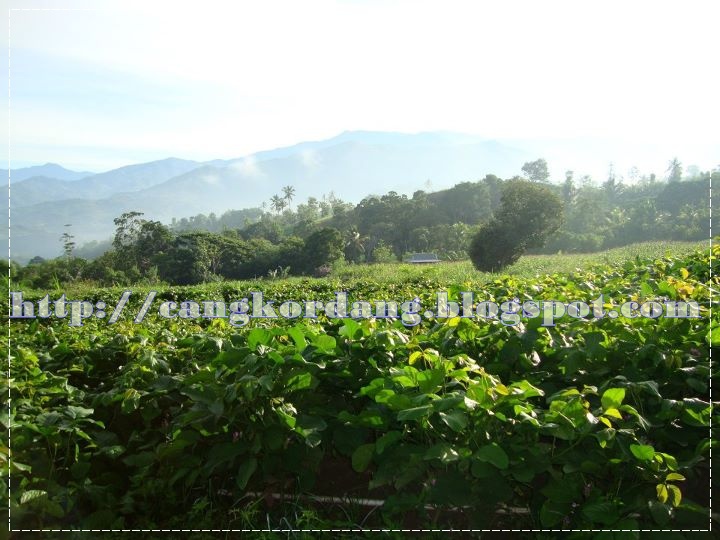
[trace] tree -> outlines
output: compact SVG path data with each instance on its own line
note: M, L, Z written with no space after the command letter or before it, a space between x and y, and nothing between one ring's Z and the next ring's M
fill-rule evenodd
M616 176L614 174L610 174L607 181L602 184L602 187L609 203L613 204L619 195L621 195L625 188L621 181L618 181Z
M498 220L493 219L481 228L472 239L468 251L470 258L477 270L490 272L497 271L516 261L524 251L526 246L513 233L511 226Z
M462 222L472 224L485 220L490 213L491 209L491 202L487 185L482 182L462 182L447 190L441 192L439 199L442 210L442 215L446 218L448 223Z
M145 220L140 217L144 215L142 212L132 211L124 213L119 217L114 219L114 223L116 227L116 233L113 242L113 246L118 253L122 253L125 248L134 244L141 227Z
M628 171L628 176L630 179L632 183L637 183L637 182L641 175L639 170L637 166L632 166Z
M256 222L249 224L240 230L240 234L244 240L257 239L265 239L274 244L279 243L282 237L282 231L279 224L273 219L268 216Z
M171 244L173 236L169 229L157 221L142 220L143 212L132 211L123 214L114 220L116 227L116 232L113 242L113 247L117 255L116 262L118 269L129 275L133 273L146 276L155 261Z
M339 231L333 228L324 228L313 233L305 240L305 244L303 252L304 267L303 270L307 273L315 272L319 267L331 264L343 258L343 249L344 245L342 237Z
M282 189L284 196L283 198L286 202L289 209L290 205L295 194L295 188L291 186L284 186Z
M541 158L534 161L525 163L520 170L533 182L547 182L549 175L547 162Z
M363 237L356 227L354 226L346 232L344 251L346 259L351 262L360 262L366 251L365 247L366 237Z
M483 271L497 271L514 262L529 248L542 246L549 235L557 231L562 223L563 217L563 203L549 187L523 180L513 180L506 183L502 193L500 209L487 224L480 229L471 242L469 250L470 258L477 269Z
M69 229L71 226L71 224L66 224L65 227L68 228L63 234L60 239L63 244L63 249L66 259L70 260L73 255L73 251L76 245L74 241L74 236L69 233Z
M390 247L386 246L384 242L380 241L375 248L372 253L372 261L376 263L390 263L397 262L397 258Z
M221 276L228 277L240 277L230 274L238 268L239 264L250 258L253 254L253 250L242 240L230 238L214 233L196 231L182 234L173 239L172 244L157 258L160 277L174 284L181 285L194 284L218 280Z
M576 191L573 179L573 171L566 171L566 179L562 187L563 199L566 204L571 202L576 193Z
M280 214L287 204L286 200L275 194L271 199L270 203L272 208L276 213Z
M310 197L305 205L301 203L296 207L296 213L299 222L305 220L310 222L314 222L318 219L320 215L320 211L319 206L317 199Z
M171 245L173 237L168 228L158 221L144 221L141 226L134 245L134 255L139 269L143 275L149 271L154 261L158 259Z
M677 157L670 161L666 172L668 173L668 182L677 182L681 180L683 172L681 163Z

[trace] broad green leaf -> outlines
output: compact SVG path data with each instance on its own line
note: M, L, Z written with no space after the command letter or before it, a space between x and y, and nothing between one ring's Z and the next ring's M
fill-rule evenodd
M331 336L324 334L320 334L313 339L313 345L321 351L326 352L331 352L335 350L336 346L336 340Z
M546 500L541 507L539 516L542 526L548 528L552 528L559 524L568 514L571 507L569 503L561 503L550 500Z
M53 517L58 518L62 518L65 513L61 505L57 501L50 499L45 499L41 501L43 511Z
M322 432L327 428L327 423L320 417L301 414L297 417L294 430L302 436L308 446L313 447L319 445L322 439Z
M375 444L378 455L382 454L386 448L396 442L402 438L402 433L398 431L389 431L383 435L377 440Z
M679 487L673 484L668 484L667 486L670 502L673 507L677 507L680 506L682 499L682 495L681 491Z
M496 443L491 443L478 449L474 456L481 461L489 462L499 469L507 469L509 463L509 459L505 451Z
M613 408L616 409L621 406L625 396L625 388L608 388L603 394L601 398L602 407L605 410Z
M655 451L653 447L649 445L643 445L631 444L630 449L632 453L637 459L645 461L651 461L655 455Z
M290 392L300 390L311 388L317 384L312 374L308 371L301 371L303 372L296 373L289 378L286 385L286 390Z
M338 334L346 337L351 340L362 336L362 329L359 323L351 318L343 319L343 326L338 332Z
M283 421L287 426L291 428L295 428L296 424L296 418L282 410L278 409L275 409L276 413L281 417Z
M656 523L662 527L663 527L669 523L671 516L671 508L669 505L660 502L656 500L649 500L648 505L651 514Z
M468 422L467 416L464 412L460 411L452 411L450 412L440 412L439 415L443 422L450 427L453 431L460 432L464 430L467 426Z
M80 418L84 418L89 416L93 414L93 409L89 408L85 408L71 405L66 408L65 411L67 415L74 419Z
M257 468L257 459L253 457L244 461L243 462L238 469L238 472L236 478L236 482L237 486L241 489L245 488L249 480Z
M363 444L353 452L351 459L353 469L357 472L364 472L370 464L375 450L375 444Z
M713 346L717 346L720 345L720 325L716 325L718 326L713 326L711 330L707 333L706 337L706 341Z
M49 494L45 491L41 490L28 490L23 492L20 499L20 504L25 504L32 501L38 500L42 498L46 498Z
M447 463L458 460L460 456L456 450L449 444L444 442L434 445L425 452L424 457L425 460L439 459L443 463Z
M247 334L247 344L251 351L255 351L259 345L267 345L270 340L272 336L271 332L265 329L261 328L254 328Z
M417 420L425 417L429 415L432 410L432 405L424 405L422 406L416 407L404 410L398 413L397 418L400 421L413 420Z
M298 351L301 352L307 347L307 343L304 335L302 331L299 327L292 327L287 330L288 334L293 340L296 346Z
M615 522L619 517L616 505L613 503L608 501L600 500L601 501L590 502L585 504L582 509L583 514L594 523L599 523L603 525L609 525Z

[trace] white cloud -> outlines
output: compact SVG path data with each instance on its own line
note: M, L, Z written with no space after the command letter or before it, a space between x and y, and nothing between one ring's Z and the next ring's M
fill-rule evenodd
M303 165L305 167L308 169L314 169L318 167L320 163L320 159L315 150L311 149L305 149L300 152L300 158Z
M229 164L230 168L244 176L254 178L264 176L258 161L255 156L251 155Z
M203 182L210 185L215 185L219 184L220 180L217 175L211 174L203 174L200 179Z

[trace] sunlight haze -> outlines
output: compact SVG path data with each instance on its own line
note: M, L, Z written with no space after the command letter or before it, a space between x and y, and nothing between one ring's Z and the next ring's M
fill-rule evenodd
M646 154L598 156L597 164L582 163L595 175L603 175L610 160L621 169L634 165L660 173L673 156L707 169L717 166L718 107L712 104L717 82L714 36L718 10L716 2L669 3L657 2L502 2L333 1L289 2L83 2L70 0L61 6L79 10L53 11L12 10L10 14L10 167L56 162L71 168L95 171L172 156L198 160L232 158L303 141L329 138L347 130L418 132L441 130L473 134L497 140L592 138L601 154L605 142L620 148L625 141L646 146ZM544 156L562 174L561 166L573 168L573 156ZM10 2L10 8L55 8L58 2Z

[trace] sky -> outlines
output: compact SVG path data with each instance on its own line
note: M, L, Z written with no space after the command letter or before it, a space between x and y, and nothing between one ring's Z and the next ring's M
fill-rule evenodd
M171 156L199 160L235 158L261 150L330 137L347 130L416 132L439 130L462 132L502 140L598 137L657 148L661 164L674 154L708 169L720 161L716 27L720 2L605 1L597 2L363 0L167 1L6 0L9 24L0 39L9 49L9 100L0 117L8 126L7 143L0 148L0 159L13 168L52 161L77 170L97 171ZM2 71L8 68L7 51L0 51Z

